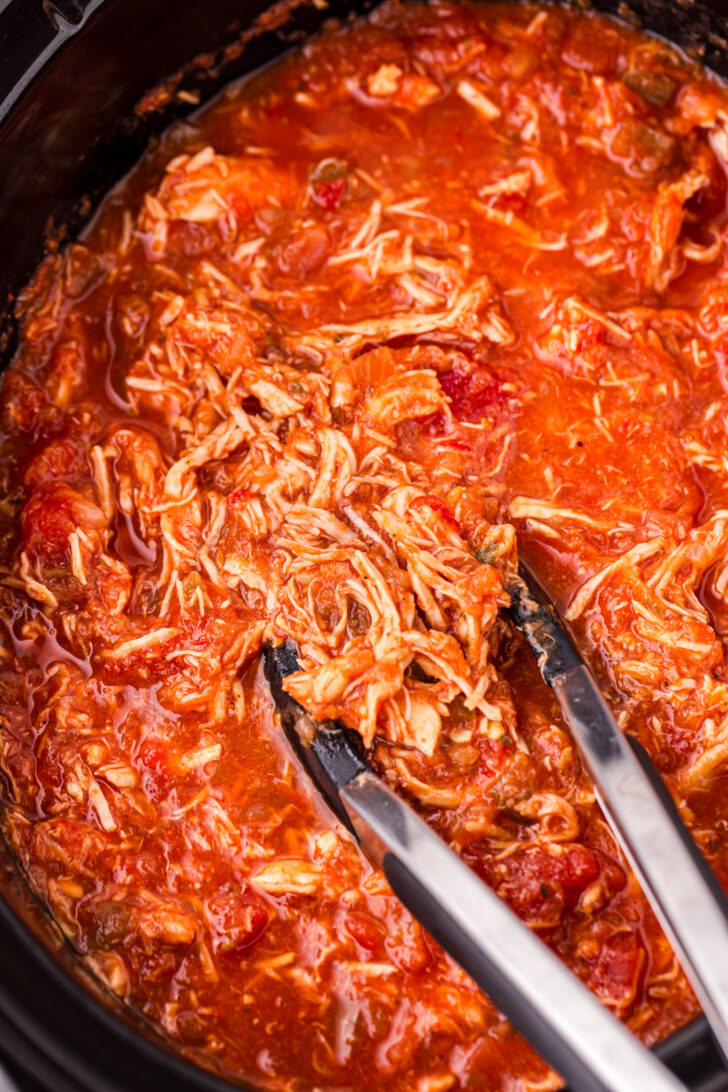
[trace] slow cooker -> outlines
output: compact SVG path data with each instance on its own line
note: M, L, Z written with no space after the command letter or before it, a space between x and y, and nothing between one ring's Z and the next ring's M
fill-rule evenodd
M81 230L108 189L133 165L151 139L216 93L226 82L276 58L330 18L347 19L365 6L357 0L221 0L206 6L195 0L5 0L0 0L0 367L9 361L15 346L13 301L49 248L59 247ZM12 860L0 847L0 1083L0 1091L45 1092L223 1092L232 1086L173 1053L85 976L81 962L39 908L33 908ZM728 78L728 9L724 0L641 0L628 6L618 0L604 0L596 5L672 40ZM657 1052L695 1092L728 1090L728 1077L702 1020L696 1020L657 1048Z

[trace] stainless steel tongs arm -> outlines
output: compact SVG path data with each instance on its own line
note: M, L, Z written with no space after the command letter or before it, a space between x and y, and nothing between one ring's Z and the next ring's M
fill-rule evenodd
M552 687L593 784L599 803L640 881L645 894L672 945L693 988L724 1057L728 1059L728 900L684 823L654 764L639 744L622 733L605 702L590 669L584 664L532 579L513 578L508 588L512 598L511 614L533 650L545 681Z
M451 954L546 1059L560 1072L574 1092L676 1092L685 1088L590 992L404 801L369 771L362 772L340 790L340 796L364 849L379 862L393 890L439 943Z
M690 981L724 1057L728 1058L728 903L713 874L681 818L656 769L643 749L619 732L588 668L582 665L554 679L553 688L567 722L579 746L598 799ZM610 723L620 736L613 739Z
M382 867L395 893L442 946L474 979L568 1083L572 1092L685 1092L685 1086L619 1022L560 961L396 793L377 777L362 755L358 742L340 724L314 722L283 688L282 678L298 668L294 646L289 643L265 651L265 671L285 732L310 775L336 814L353 829L367 854Z

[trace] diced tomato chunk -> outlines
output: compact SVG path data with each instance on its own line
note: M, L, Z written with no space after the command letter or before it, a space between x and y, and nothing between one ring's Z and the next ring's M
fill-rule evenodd
M141 743L138 753L138 762L142 768L142 785L146 793L152 800L157 801L163 798L169 790L171 785L167 748L163 741L154 737L149 737Z
M516 913L532 925L550 928L558 923L564 910L574 908L584 890L600 876L600 865L594 853L580 843L564 847L556 846L549 848L533 845L502 860L490 860L484 863L475 862L476 869L505 897Z
M314 183L313 190L314 201L326 210L330 211L338 207L344 195L346 188L346 179L340 178L325 182Z
M343 929L359 946L369 953L374 953L381 949L384 933L383 927L369 914L364 911L356 910L347 910L343 917Z
M310 180L310 190L313 201L326 211L332 211L340 205L346 193L348 186L348 166L345 161L333 159L327 159L322 161L312 170Z
M76 490L61 482L52 482L40 486L31 496L22 512L21 523L25 547L31 557L47 563L61 564L67 557L70 535L77 526L86 531L100 530L107 524L103 512L93 503Z
M414 973L425 970L433 962L433 955L422 926L402 907L401 912L391 921L389 933L385 946L388 954L394 963L402 970L409 973Z
M589 983L592 989L606 1002L615 1007L620 1015L636 1000L645 961L645 949L632 931L621 931L608 938L601 949Z
M500 384L493 374L483 367L470 372L465 372L455 369L439 376L441 386L450 401L450 407L455 417L462 420L475 422L487 417L499 415L506 402L506 396Z
M58 561L66 557L69 537L76 525L72 505L63 495L54 493L52 487L41 487L29 500L22 514L22 529L26 549L30 555L48 561Z
M213 948L216 953L238 954L250 947L260 938L270 922L270 914L263 906L235 893L219 895L207 901L207 914L213 938Z

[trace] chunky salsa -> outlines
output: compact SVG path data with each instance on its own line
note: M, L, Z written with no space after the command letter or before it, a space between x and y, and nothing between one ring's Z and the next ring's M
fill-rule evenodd
M386 3L368 18L326 31L172 130L106 201L82 239L47 259L20 301L21 346L2 383L0 467L1 767L4 835L38 895L101 981L191 1058L233 1078L271 1089L545 1092L561 1082L415 921L317 798L278 728L260 664L263 644L293 637L302 663L288 688L317 717L337 717L360 732L380 772L636 1034L651 1045L696 1015L697 1003L602 816L552 697L505 615L504 577L521 550L545 581L593 664L624 728L647 746L721 882L728 883L728 675L728 265L725 248L728 93L670 45L599 15L531 4Z

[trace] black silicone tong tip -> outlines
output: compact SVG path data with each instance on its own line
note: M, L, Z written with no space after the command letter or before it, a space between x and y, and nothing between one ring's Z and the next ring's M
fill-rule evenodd
M282 645L265 647L263 662L264 672L285 733L294 750L331 809L348 828L353 831L352 825L339 796L341 789L361 773L372 770L363 755L360 738L335 721L316 722L283 687L282 680L300 669L295 643L288 638Z
M300 670L296 646L292 640L288 639L280 645L274 646L266 646L264 650L264 673L269 684L275 704L282 718L286 716L294 719L303 715L305 710L283 689L282 679Z
M512 598L508 612L514 624L524 635L536 658L539 669L546 683L551 686L555 678L574 667L582 666L583 661L555 615L550 600L532 573L521 560L517 574L513 574L507 582L506 589Z

